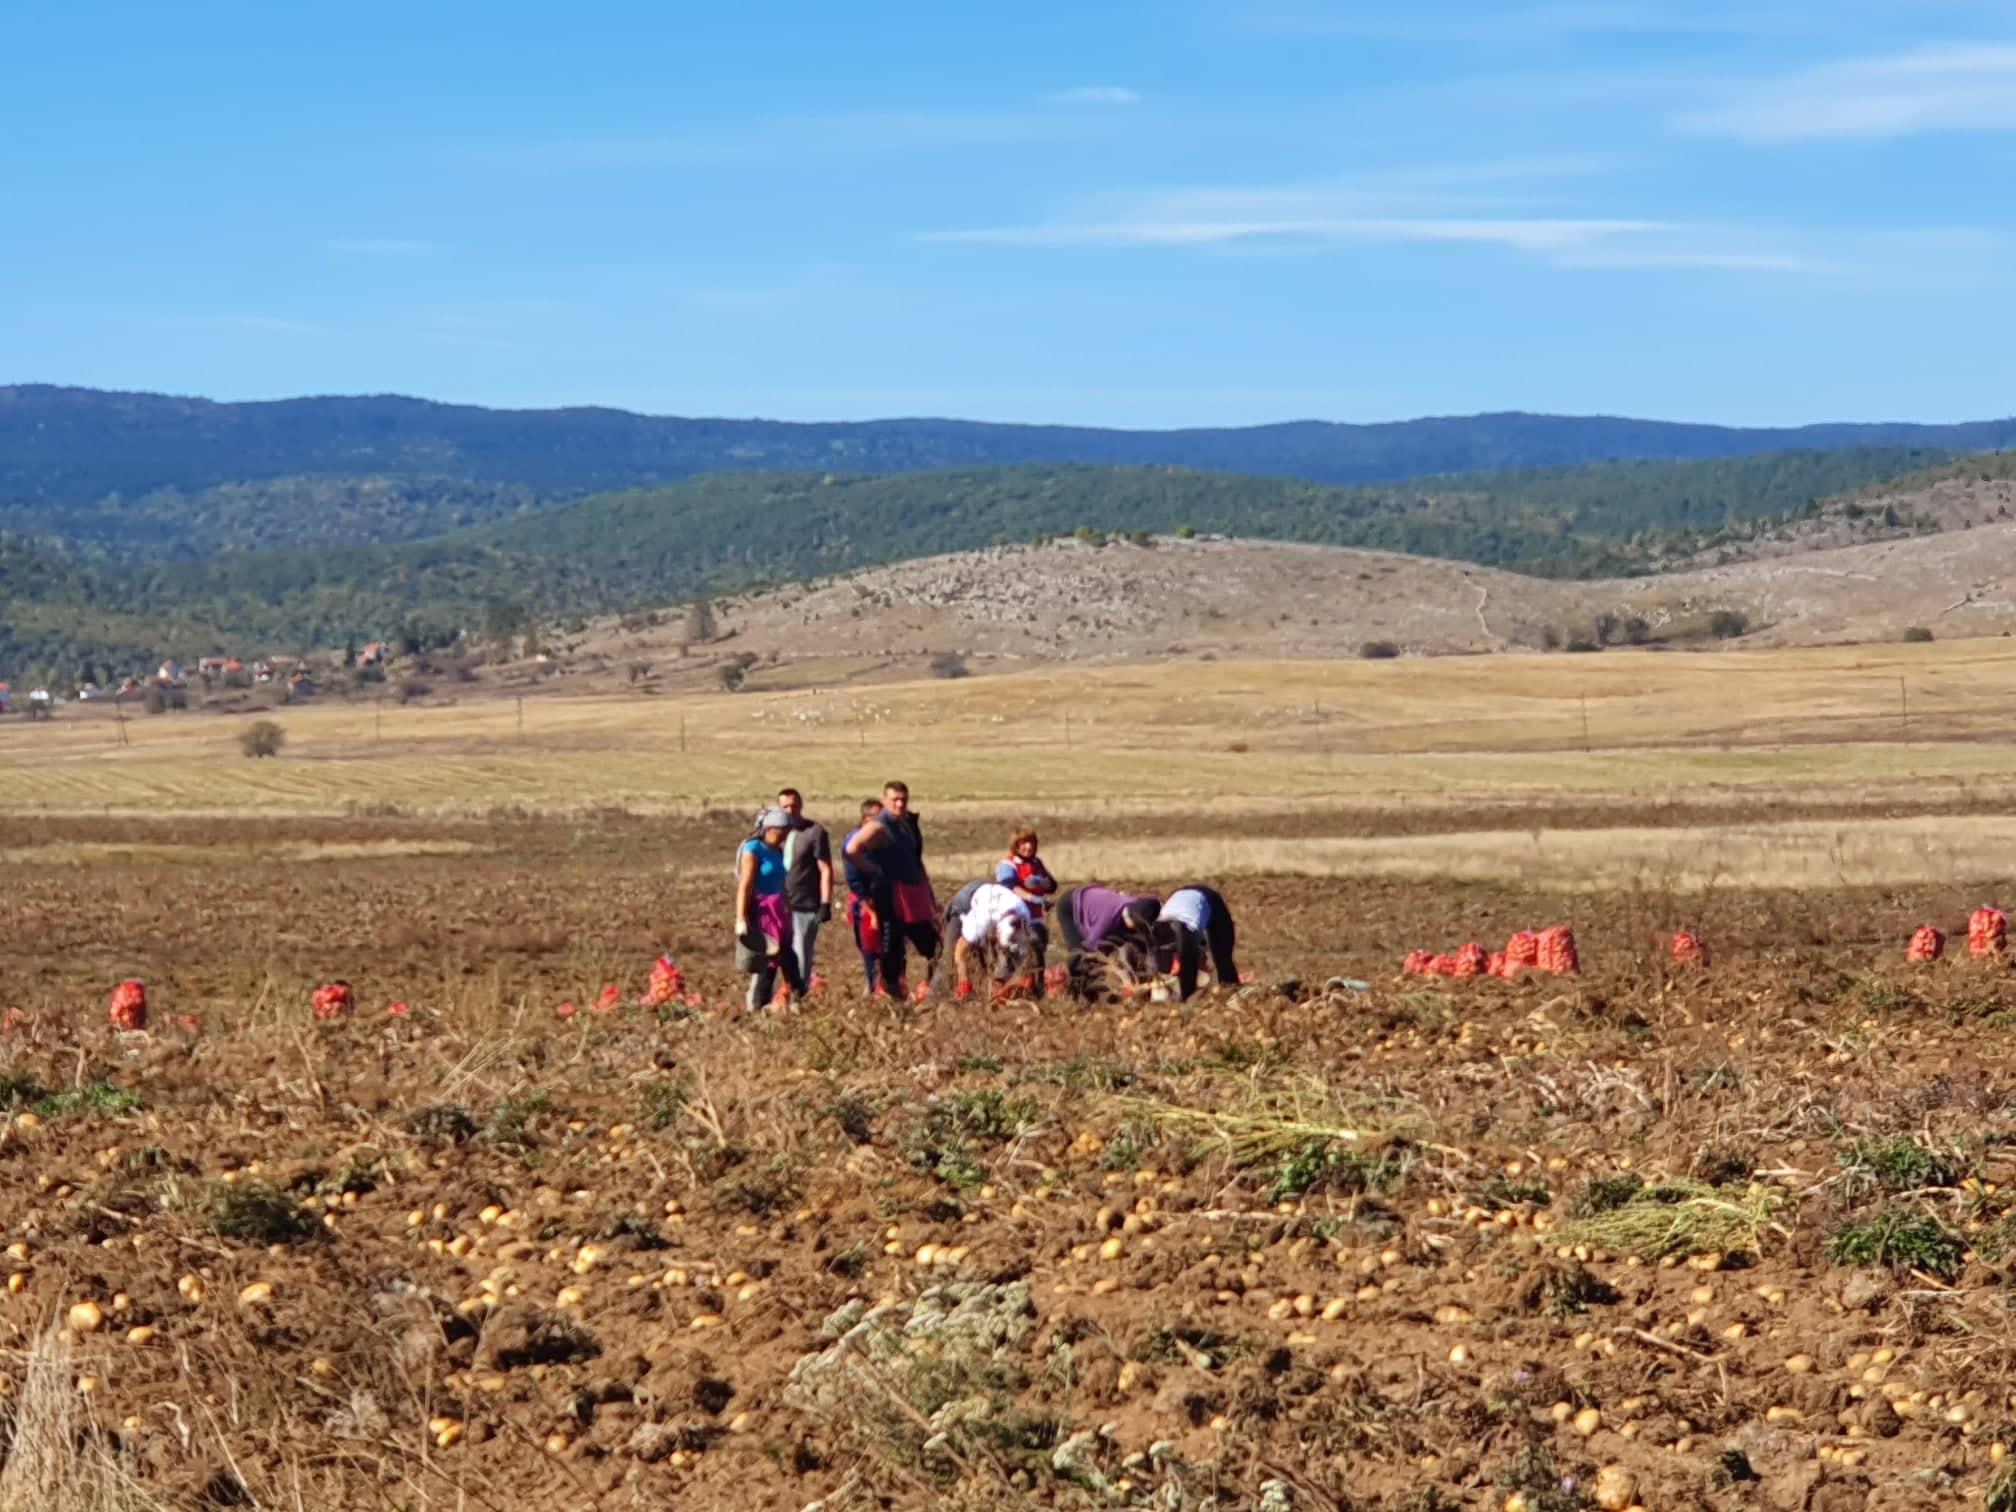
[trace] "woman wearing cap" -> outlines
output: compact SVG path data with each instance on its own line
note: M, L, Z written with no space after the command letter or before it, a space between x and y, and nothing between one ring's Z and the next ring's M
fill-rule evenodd
M1176 890L1162 904L1153 931L1157 972L1173 972L1178 976L1179 1000L1186 1001L1196 992L1201 963L1208 950L1214 979L1219 986L1236 987L1241 979L1233 954L1237 937L1232 914L1222 895L1209 886L1195 885Z
M750 975L746 1004L752 1012L770 1006L780 970L785 980L787 1003L791 995L802 996L806 988L790 945L791 917L786 896L786 865L782 846L793 828L792 815L779 807L765 811L758 820L759 833L744 841L738 851L734 923L737 968Z
M1130 972L1146 976L1152 945L1149 932L1159 913L1160 901L1153 894L1131 895L1097 884L1071 888L1059 896L1054 912L1058 930L1066 947L1071 993L1080 997L1092 996L1096 968L1107 961L1117 961Z

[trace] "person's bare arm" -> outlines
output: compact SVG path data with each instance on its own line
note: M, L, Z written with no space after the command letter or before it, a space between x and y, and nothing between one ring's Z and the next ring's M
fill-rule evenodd
M745 849L741 854L738 866L735 906L735 927L738 935L750 926L757 866L757 859L753 852Z
M879 820L870 820L859 828L844 846L844 854L849 857L858 857L882 842L885 837L885 831Z

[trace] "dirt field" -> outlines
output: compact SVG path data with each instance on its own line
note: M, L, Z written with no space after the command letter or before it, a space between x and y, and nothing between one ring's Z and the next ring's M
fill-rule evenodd
M230 716L165 716L118 729L102 709L0 737L0 1276L0 1365L14 1448L0 1468L3 1512L258 1508L1353 1508L1356 1512L2016 1508L2016 1334L2006 1302L2016 1271L2016 976L1965 956L1969 912L2010 892L2007 752L1987 735L2010 689L2001 645L1868 652L1105 670L880 689L881 725L792 716L847 708L851 693L679 700L527 698L431 707L291 709L279 760L239 758ZM1013 819L1035 816L1059 874L1160 888L1215 878L1237 911L1247 985L1172 1003L871 1002L844 931L825 935L822 992L800 1013L745 1016L726 944L727 857L769 782L796 780L830 816L895 769L916 781L942 892L989 863ZM1582 976L1471 983L1399 977L1401 958L1559 922L1577 931ZM1902 677L1925 693L1911 744L1840 690ZM110 1030L106 994L128 976L148 984L149 1031ZM1904 943L1927 920L1954 935L1948 961L1907 967ZM661 953L683 965L688 992L657 1008L640 1001ZM311 995L332 979L354 985L353 1011L318 1022ZM1710 968L1676 967L1667 944L1684 927L1709 941ZM1585 695L1612 744L1559 737Z
M249 820L14 819L4 880L5 1130L0 1316L16 1448L0 1478L0 1507L1094 1507L1888 1509L1982 1506L2016 1426L2007 1196L2016 1177L2016 979L1964 959L1907 969L1903 941L1926 918L1958 931L1993 883L1566 891L1511 879L1228 879L1251 986L1185 1004L887 1006L866 1000L844 935L825 938L826 989L807 1012L752 1019L740 1013L719 920L734 821L610 816ZM1401 955L1560 921L1578 931L1582 978L1428 984L1394 975ZM103 999L127 975L149 984L151 1031L113 1034ZM1063 847L1140 846L1138 820L1084 815L1067 824ZM698 1005L637 1006L658 954L678 957ZM997 821L949 816L932 833L944 855L987 855ZM1183 829L1294 841L1295 819L1197 815ZM1395 841L1477 822L1461 809L1385 818ZM1663 946L1683 926L1711 942L1710 970L1673 968ZM352 1015L317 1023L310 993L335 977L355 985ZM1701 817L1641 800L1630 821L1655 830ZM1323 986L1336 973L1371 980L1369 995Z

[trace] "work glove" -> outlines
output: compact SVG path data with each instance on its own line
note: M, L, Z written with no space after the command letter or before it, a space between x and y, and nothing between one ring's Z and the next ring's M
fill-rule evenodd
M819 921L823 924L830 924L833 918L834 906L830 900L821 904L818 913Z

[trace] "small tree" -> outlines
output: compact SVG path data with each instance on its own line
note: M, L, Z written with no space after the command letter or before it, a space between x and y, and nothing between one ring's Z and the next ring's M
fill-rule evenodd
M1602 611L1593 616L1592 627L1594 637L1598 644L1606 646L1612 643L1617 637L1620 626L1620 619L1614 612Z
M497 600L487 605L482 628L487 639L507 649L510 643L530 627L530 614L522 604L507 600Z
M739 691L746 683L749 670L755 665L757 658L753 653L744 652L732 657L719 668L717 675L720 684L724 691L732 692Z
M1935 639L1934 633L1929 627L1919 626L1905 628L1902 639L1907 643L1932 643Z
M346 669L356 668L358 658L358 649L356 639L352 638L346 641L342 662L342 666Z
M1395 659L1400 656L1400 648L1395 642L1388 640L1373 640L1361 644L1359 651L1360 659L1369 660Z
M955 651L945 651L932 656L928 669L934 677L949 679L965 678L970 674L963 654Z
M1186 523L1177 527L1176 534L1178 539L1187 541L1193 539L1197 533L1192 525Z
M1750 626L1746 614L1736 610L1723 609L1714 611L1709 617L1708 626L1711 634L1718 639L1738 638L1745 634Z
M248 758L269 758L277 756L284 744L285 736L282 727L272 720L259 720L249 727L240 736L241 752Z
M1647 644L1651 638L1651 626L1642 616L1629 616L1622 623L1622 634L1627 643L1634 646L1641 646Z
M686 609L681 628L680 641L682 652L690 645L708 643L717 638L719 632L717 615L711 601L703 599L695 602Z

